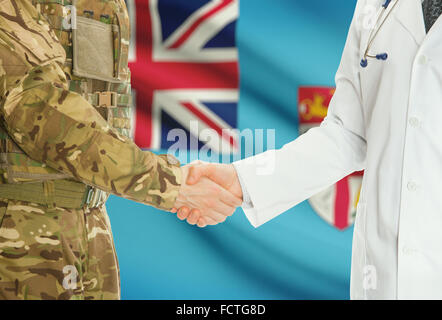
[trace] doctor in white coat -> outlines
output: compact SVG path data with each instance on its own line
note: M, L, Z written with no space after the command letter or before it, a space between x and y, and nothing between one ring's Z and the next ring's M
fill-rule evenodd
M336 79L336 90L326 118L319 128L314 128L279 150L266 152L257 156L228 165L200 165L191 172L188 183L194 183L201 175L206 175L241 195L244 199L243 208L253 226L259 226L355 171L365 170L354 230L351 279L351 299L442 299L442 18L437 19L441 11L442 0L359 0L356 9ZM264 173L261 166L273 158L274 170L269 174ZM195 224L198 211L189 214L184 210L180 216ZM377 7L374 21L371 14Z

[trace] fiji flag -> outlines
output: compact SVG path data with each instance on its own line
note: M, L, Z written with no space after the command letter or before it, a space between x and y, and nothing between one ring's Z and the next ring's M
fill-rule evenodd
M239 127L245 150L245 133L252 131L255 153L262 152L257 146L266 139L267 130L275 130L275 148L279 148L292 141L309 128L318 126L326 115L334 89L334 79L357 1L291 0L208 1L198 0L126 0L132 15L133 54L131 67L137 102L136 141L142 148L168 148L166 131L179 127L190 132L189 120L198 120L199 129ZM108 208L120 261L123 299L259 299L349 299L351 255L354 212L361 186L362 172L346 178L255 230L240 209L222 225L201 229L179 222L174 215L165 214L154 208L112 196ZM238 102L238 60L240 69L240 97ZM183 273L197 277L182 277ZM191 159L197 152L189 152ZM266 143L262 151L270 147ZM260 138L259 131L266 135Z
M230 130L237 127L237 114L239 77L238 72L238 54L235 41L235 29L238 16L238 0L128 0L127 4L131 16L132 30L130 66L135 97L134 101L135 109L134 138L139 147L153 149L166 149L176 142L174 137L168 137L168 133L173 129L181 129L197 138L204 129L211 129L220 139L210 139L198 142L199 147L207 143L211 150L220 153L221 145L229 145L228 150L236 152L237 138L235 131Z

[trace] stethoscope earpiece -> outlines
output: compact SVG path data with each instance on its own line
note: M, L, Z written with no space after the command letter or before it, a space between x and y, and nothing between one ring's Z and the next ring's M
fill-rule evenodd
M386 53L380 53L382 54L378 54L374 57L378 60L382 60L384 61L388 59L388 54ZM366 68L368 65L368 59L366 58L361 60L360 64L362 68Z
M382 6L386 9L387 9L391 1L392 0L386 0L384 4Z
M362 68L366 68L368 65L368 60L366 59L362 59L360 64Z
M382 53L377 55L376 54L376 59L379 60L384 60L384 61L388 59L388 54L386 53Z

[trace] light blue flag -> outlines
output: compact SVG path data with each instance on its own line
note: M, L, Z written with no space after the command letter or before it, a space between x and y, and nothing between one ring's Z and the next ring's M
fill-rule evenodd
M122 299L349 299L349 292L352 228L340 232L322 220L311 208L306 201L257 229L251 226L240 209L222 225L200 229L181 222L172 214L116 197L111 197L107 205L112 224L121 269ZM240 74L240 96L238 110L239 129L276 129L276 148L298 137L297 90L299 86L312 85L334 86L334 75L338 67L356 1L352 0L325 1L321 0L240 0L240 15L236 28L236 42L239 52Z

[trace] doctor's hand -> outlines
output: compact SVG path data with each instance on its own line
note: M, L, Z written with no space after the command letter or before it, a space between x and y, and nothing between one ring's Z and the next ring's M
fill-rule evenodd
M183 182L181 186L180 191L175 204L175 208L181 208L177 216L182 220L187 219L188 223L193 225L197 224L200 227L204 227L209 224L212 225L225 221L227 217L232 215L237 207L241 205L242 200L235 188L231 188L235 193L209 179L209 175L207 169L203 169L195 171L193 170L201 164L195 164L182 167ZM188 213L183 215L183 209ZM176 209L171 211L176 213ZM225 185L229 186L229 182ZM226 182L224 179L222 182Z
M195 186L205 180L209 179L227 191L238 200L236 207L240 206L242 203L242 196L243 198L242 190L236 171L233 165L205 163L199 161L190 165L187 178L184 178L188 186ZM172 212L176 212L179 219L183 220L187 219L188 223L192 224L196 224L201 227L205 227L207 225L215 225L226 220L214 220L212 217L205 214L198 208L187 206L180 206L177 204ZM233 210L228 216L232 215L235 210Z

